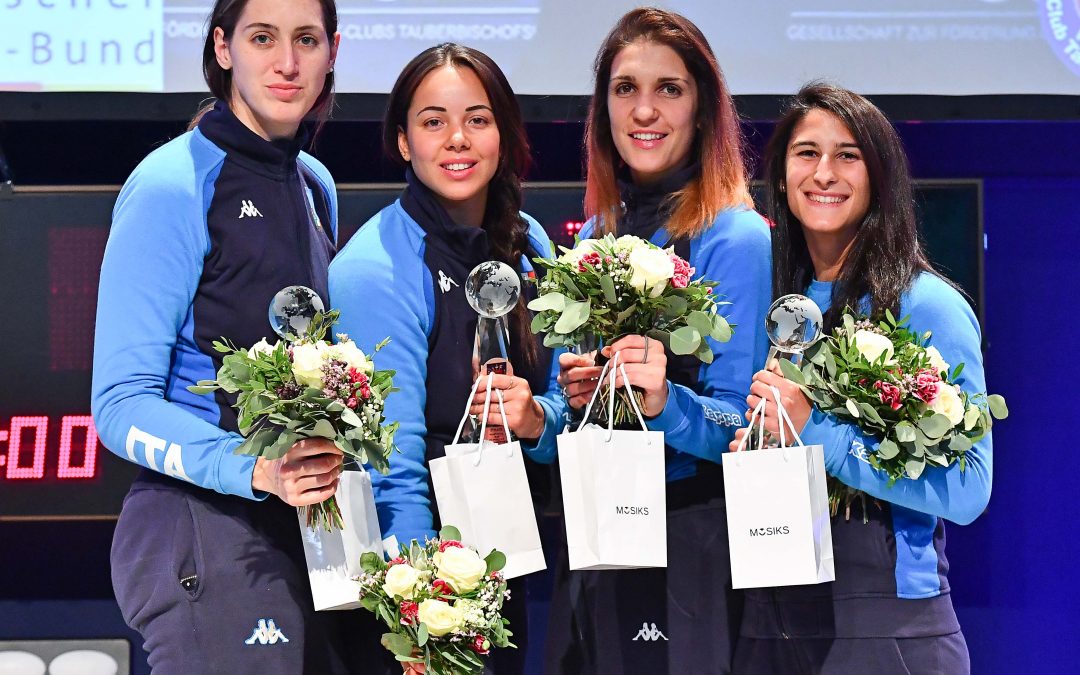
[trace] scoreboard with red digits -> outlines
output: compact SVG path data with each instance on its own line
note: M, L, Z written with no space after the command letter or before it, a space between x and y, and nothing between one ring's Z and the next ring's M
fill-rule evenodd
M98 275L116 188L92 190L66 189L28 189L0 192L0 431L0 519L115 517L137 467L113 455L99 440L89 408ZM139 283L136 271L131 283Z
M7 442L7 454L0 454L0 468L6 467L2 476L9 480L44 480L47 474L59 480L94 478L97 474L99 444L92 417L88 415L66 415L59 419L59 439L56 445L55 465L49 456L50 427L56 432L57 420L52 420L47 416L17 416L10 418L8 429L0 429L0 443Z

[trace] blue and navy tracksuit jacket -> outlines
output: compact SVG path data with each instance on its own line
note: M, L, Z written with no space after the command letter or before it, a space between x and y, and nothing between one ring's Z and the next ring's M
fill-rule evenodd
M844 422L815 408L801 436L806 445L823 444L826 471L846 484L867 493L865 514L869 522L863 524L863 506L856 500L849 519L842 513L832 519L836 582L817 586L748 591L743 635L757 638L782 637L923 637L951 634L959 630L949 593L944 519L967 525L983 512L989 500L992 472L992 439L989 433L968 452L965 471L955 463L947 468L929 466L918 480L900 480L890 487L886 475L869 465L868 455L875 451L880 439L864 434L855 424ZM931 343L952 367L965 364L957 383L969 394L985 392L980 330L972 310L961 294L939 277L923 271L901 299L900 315L910 317L910 329L917 333L932 332ZM807 293L825 312L831 304L833 283L813 281Z
M270 143L253 133L220 102L193 129L150 154L134 171L119 194L101 271L94 354L92 409L99 436L111 451L154 472L222 493L257 499L250 484L255 458L233 454L240 441L232 398L219 391L216 397L191 394L186 388L202 379L214 379L222 358L210 344L223 336L244 348L271 334L267 311L273 295L288 285L305 285L317 291L328 307L327 271L336 235L337 205L333 179L319 162L299 150L303 139Z
M464 297L465 279L475 265L490 258L484 229L453 225L443 213L441 218L410 215L405 205L414 203L407 194L372 217L337 255L330 268L330 292L343 317L339 327L366 350L387 337L392 341L374 358L378 368L397 371L393 382L402 389L387 398L385 415L401 425L394 439L401 453L391 456L389 475L371 474L383 536L394 535L401 543L434 535L427 461L443 455L443 446L449 444L466 407L473 381L472 356L477 316ZM550 350L541 350L540 363L530 369L522 369L512 346L523 339L536 340L532 335L517 335L511 324L511 361L517 375L529 380L533 393L541 394L555 387ZM523 213L528 225L529 249L516 268L525 278L534 274L529 258L550 255L551 244L541 225ZM536 445L522 442L523 451L530 456L554 453L554 436L546 437ZM522 283L522 293L536 292L532 284ZM414 179L407 190L424 190Z

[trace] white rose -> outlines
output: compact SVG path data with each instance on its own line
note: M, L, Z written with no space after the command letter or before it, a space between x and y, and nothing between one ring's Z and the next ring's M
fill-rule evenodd
M417 582L421 574L418 570L407 564L397 564L390 567L386 573L383 589L388 597L400 596L404 599L413 599Z
M858 352L871 363L875 363L881 355L885 355L884 364L891 364L894 351L892 343L887 337L868 330L859 330L853 335L852 340Z
M292 346L292 368L295 379L302 386L322 388L322 367L324 362L325 346L309 343L303 343Z
M931 346L926 349L927 355L929 358L933 370L938 373L948 373L950 369L950 365L943 358L938 350L935 347Z
M936 413L942 414L946 416L954 427L960 424L963 420L965 412L964 404L959 394L955 385L949 385L945 383L939 383L937 396L930 409Z
M433 636L442 636L461 629L463 621L463 612L459 609L442 600L426 599L420 602L418 609L418 620L427 625L429 634Z
M277 344L271 346L264 337L259 342L255 343L248 351L248 357L254 360L258 354L271 354L276 348Z
M566 251L558 260L561 262L577 265L581 258L596 250L595 247L599 240L594 239L586 239L580 241L574 248Z
M486 573L487 564L476 552L470 549L461 547L447 547L444 551L437 553L433 556L433 561L438 571L438 578L446 581L458 593L466 593L475 589Z
M648 291L651 297L657 297L663 292L668 280L674 276L675 267L668 253L658 249L647 247L642 247L631 250L627 258L627 262L633 273L628 283L640 292L644 293Z
M368 374L372 372L373 367L371 362L366 356L356 345L356 343L350 340L345 341L330 345L326 348L326 352L329 358L344 362L348 367L352 367L363 373Z

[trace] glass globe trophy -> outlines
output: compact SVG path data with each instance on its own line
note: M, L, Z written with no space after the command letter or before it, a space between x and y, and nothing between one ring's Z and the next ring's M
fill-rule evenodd
M821 310L813 300L801 294L790 294L778 298L770 307L765 318L765 326L768 337L773 346L770 349L766 365L781 353L799 356L820 337L823 323Z
M325 308L322 300L315 291L307 287L298 285L284 288L274 295L269 307L269 322L275 333L288 342L296 342L305 335L312 321L318 313L323 312Z
M784 359L790 356L801 356L806 349L820 338L822 327L822 313L816 303L808 297L798 294L790 294L781 297L772 303L765 316L765 325L767 336L772 344L766 362L766 366L782 354ZM760 436L750 428L747 448L751 450L774 446L775 442L766 434L764 447L759 444Z
M520 277L510 266L498 261L486 261L476 266L467 277L464 287L466 299L478 315L473 354L473 372L476 377L487 373L506 374L510 372L508 353L509 333L505 317L517 304L521 291ZM489 425L486 432L486 439L498 443L504 443L508 440L502 427ZM478 434L479 426L474 418L474 434Z

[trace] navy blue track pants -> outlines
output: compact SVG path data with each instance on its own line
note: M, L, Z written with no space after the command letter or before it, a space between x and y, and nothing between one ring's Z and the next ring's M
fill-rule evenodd
M143 636L150 666L156 675L212 673L301 674L365 673L376 655L378 634L365 627L364 610L314 612L295 509L272 496L261 502L223 495L143 471L126 498L116 529L111 554L113 589L126 622Z
M742 594L731 589L725 507L714 477L699 476L668 484L668 568L591 571L569 571L564 549L556 574L545 654L545 672L551 675L605 674L620 675L729 674L741 614Z

